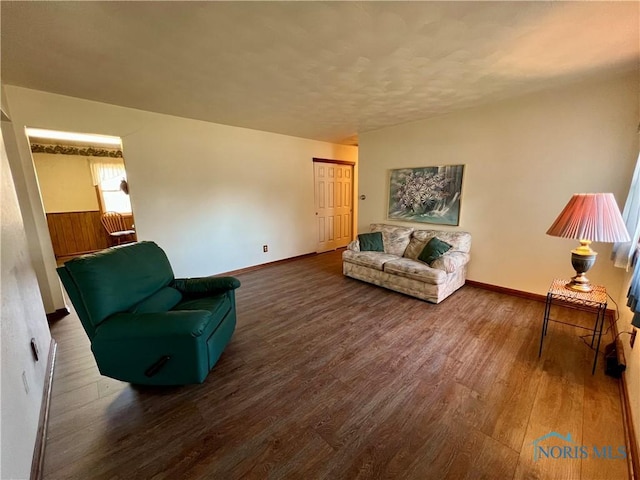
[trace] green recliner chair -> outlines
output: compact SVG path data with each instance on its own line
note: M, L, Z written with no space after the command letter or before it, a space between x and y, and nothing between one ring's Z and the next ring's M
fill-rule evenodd
M241 285L238 279L231 277L211 277L176 279L165 252L154 242L145 241L116 247L72 259L57 269L60 278L91 342L91 348L101 375L136 384L157 385L179 385L203 382L230 340L236 326L235 289Z

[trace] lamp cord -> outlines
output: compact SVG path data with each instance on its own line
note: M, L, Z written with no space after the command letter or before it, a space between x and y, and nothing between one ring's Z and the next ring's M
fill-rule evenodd
M603 335L607 335L620 319L618 303L614 299L607 291L607 295L612 302L613 302L615 306L614 321L609 324ZM594 337L595 334L591 333L589 334L581 335L577 336L582 340L584 344L592 350L596 349L588 343L586 339L589 338ZM628 334L630 335L634 332L628 331L621 331L612 339L614 344L620 336L624 334ZM601 354L604 355L604 351L600 351Z

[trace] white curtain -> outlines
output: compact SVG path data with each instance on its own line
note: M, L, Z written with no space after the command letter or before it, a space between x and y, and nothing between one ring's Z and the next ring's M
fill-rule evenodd
M627 229L631 238L631 242L619 243L615 243L613 248L612 257L615 267L624 268L628 271L633 261L635 252L636 252L640 238L640 154L638 158L632 180L631 185L624 209L623 216Z
M124 162L121 158L93 157L88 160L94 185L97 185L106 180L109 180L115 178L126 178L126 174Z

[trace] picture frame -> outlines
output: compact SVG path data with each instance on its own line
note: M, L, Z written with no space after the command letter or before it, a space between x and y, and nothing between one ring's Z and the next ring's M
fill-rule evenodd
M388 218L395 220L457 226L459 225L464 165L446 165L412 168L394 169L390 171L389 184Z

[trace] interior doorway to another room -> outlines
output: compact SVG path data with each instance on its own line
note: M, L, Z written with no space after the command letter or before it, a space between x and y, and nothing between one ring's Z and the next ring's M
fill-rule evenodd
M345 161L314 158L315 212L316 218L317 252L324 252L347 246L353 238L353 183L354 163Z
M79 255L100 250L124 241L135 241L134 217L129 196L128 184L120 137L93 135L35 129L27 128L27 134L29 139L34 165L54 253L58 264ZM126 236L110 234L108 230L109 223L103 220L106 212L114 212L121 225L120 230L130 231Z

